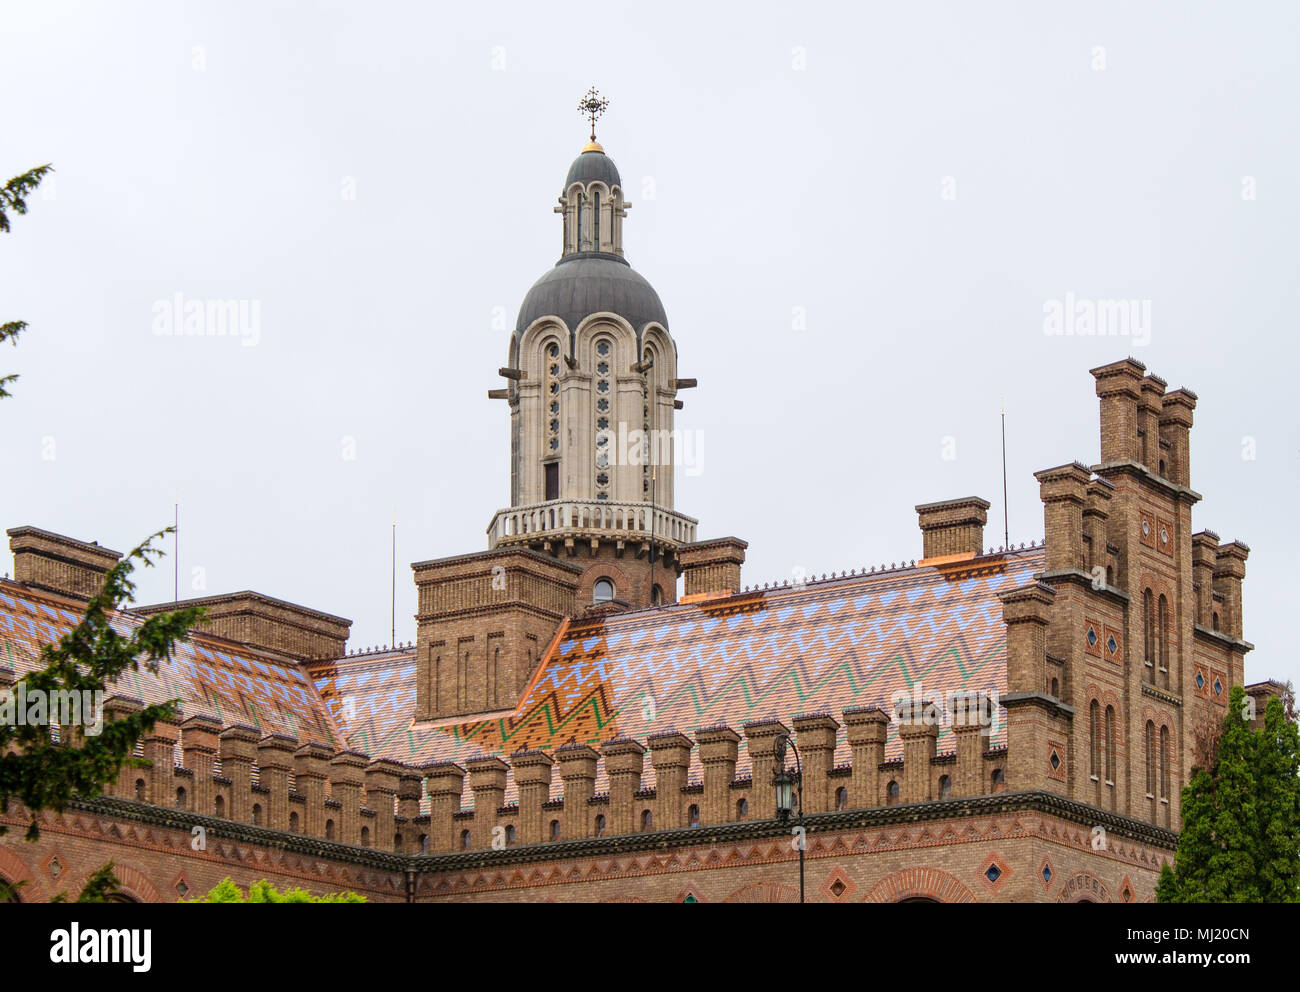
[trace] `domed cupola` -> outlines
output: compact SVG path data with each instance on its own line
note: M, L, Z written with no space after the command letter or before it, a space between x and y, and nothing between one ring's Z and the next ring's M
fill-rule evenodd
M499 370L509 385L489 395L509 402L511 414L511 506L497 512L488 529L490 547L525 546L547 554L582 555L585 562L580 597L600 602L612 598L636 607L674 601L679 567L676 550L695 540L695 521L674 507L675 412L682 407L677 391L695 384L677 377L677 351L661 300L649 282L631 268L623 255L622 224L628 208L617 167L595 138L594 121L606 104L592 89L579 107L593 121L591 138L568 170L556 210L563 218L562 256L526 293L510 342L508 364Z

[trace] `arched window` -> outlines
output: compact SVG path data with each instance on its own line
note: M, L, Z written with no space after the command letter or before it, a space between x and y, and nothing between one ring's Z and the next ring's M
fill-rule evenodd
M740 798L736 804L736 817L737 821L746 819L749 808L747 798Z
M176 791L176 807L179 809L187 809L187 793L185 787L178 787Z
M602 814L598 814L595 819L595 834L597 837L604 836L606 831L606 817Z
M550 822L549 831L549 836L551 841L559 841L561 834L561 825L559 820L555 819Z
M545 415L542 419L543 429L542 447L543 467L543 498L548 501L560 498L559 486L561 419L561 349L558 341L551 339L543 347L543 401L545 405Z
M939 781L939 799L947 799L951 798L951 778L947 775L942 775Z
M836 789L835 796L835 810L845 810L848 805L848 793L846 788L842 786Z
M1156 789L1157 762L1156 751L1156 729L1153 721L1149 720L1146 723L1146 792L1149 797L1154 797Z
M1052 678L1050 686L1051 695L1055 698L1059 698L1059 682L1057 678Z
M505 834L507 845L516 843L516 830L515 825L511 824L506 826Z
M325 836L327 840L333 840L335 837L335 825L333 819L327 819L325 826Z
M295 833L299 832L299 826L300 820L299 815L296 811L290 812L289 821L289 831Z
M1158 606L1158 653L1160 673L1161 686L1168 687L1169 651L1169 644L1171 632L1170 612L1167 597L1163 594L1159 597Z
M1168 725L1163 725L1160 730L1160 796L1166 800L1170 795L1170 733Z
M145 779L141 778L136 780L134 788L135 799L142 802L147 800L147 787Z
M1089 711L1090 757L1090 774L1095 780L1100 777L1102 767L1101 754L1101 744L1100 707L1098 701L1094 699L1090 704Z
M698 805L693 804L689 807L688 814L688 826L697 828L700 824L700 810Z
M1155 628L1154 601L1152 590L1148 588L1143 593L1143 636L1145 677L1147 681L1152 681L1151 673L1155 660L1156 651L1155 640Z
M260 804L254 804L252 808L252 819L254 825L262 825L262 808Z
M460 847L463 851L469 849L471 845L471 835L468 829L461 830L460 839Z
M419 847L419 853L424 854L429 854L429 836L426 834L421 834L418 839Z
M642 811L641 818L641 829L643 832L653 829L653 815L651 809L646 809Z
M664 600L662 587L658 584L654 584L652 588L652 605L657 606L662 605Z
M615 587L612 581L607 578L600 578L595 583L593 589L593 602L598 604L608 602L614 599L615 595Z
M991 791L997 793L1005 790L1005 773L1003 769L999 768L994 768L991 774Z
M609 339L601 339L595 343L595 356L593 381L595 441L596 446L594 456L595 474L594 478L596 499L607 500L611 498L610 493L611 476L610 469L611 413L613 348Z
M1212 627L1215 632L1219 631L1220 627L1220 621L1219 614L1216 610L1212 615Z
M600 194L599 190L593 190L593 240L592 247L594 251L601 251L600 238L600 224L601 202Z
M225 800L223 796L219 794L214 798L214 815L219 818L225 818Z
M887 805L892 805L898 803L900 799L900 788L897 781L892 780L888 782L886 791L887 799Z
M1113 706L1107 706L1105 712L1105 769L1107 782L1113 784L1115 780L1116 728L1115 719L1115 711Z

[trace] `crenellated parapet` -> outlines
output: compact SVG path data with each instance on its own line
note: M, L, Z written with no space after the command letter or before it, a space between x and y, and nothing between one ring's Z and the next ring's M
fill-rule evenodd
M212 716L197 713L181 721L159 720L137 745L135 756L142 763L125 766L106 790L109 795L258 827L398 853L417 854L436 845L451 848L450 819L460 805L459 778L454 793L436 786L442 765L417 768L312 741L303 742L284 732L263 733L251 726L237 724L224 727ZM103 703L106 723L141 711L143 703L134 697L112 696ZM447 836L430 839L430 817L421 814L421 799L427 783L437 822Z
M1007 749L989 750L989 734L998 708L986 693L971 693L959 700L958 710L945 714L937 703L901 703L893 716L878 707L846 709L840 721L829 713L804 714L791 719L792 728L776 718L747 723L741 733L723 723L698 730L693 737L678 731L659 732L641 741L619 737L598 746L570 743L551 753L523 749L505 758L485 754L464 764L438 763L422 768L429 800L428 853L437 854L711 826L775 817L778 737L789 736L801 757L803 812L808 815L902 803L965 798L1002 790L1005 779ZM883 750L892 723L904 741L904 759L885 763ZM854 756L850 765L834 765L835 745L844 727ZM957 751L937 755L935 743L944 725L957 734ZM749 753L752 775L736 777L737 759L742 742ZM643 784L647 763L654 770L654 787ZM512 783L519 802L503 805ZM603 778L609 792L597 795L594 785ZM692 768L702 772L703 782L692 780ZM786 750L786 768L793 769L791 750Z

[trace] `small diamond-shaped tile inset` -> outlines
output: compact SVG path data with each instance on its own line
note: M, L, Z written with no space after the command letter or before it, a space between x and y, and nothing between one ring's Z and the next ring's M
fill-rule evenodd
M1222 694L1222 685L1219 679L1215 678L1213 685L1213 690L1215 695L1217 696Z
M997 892L1006 882L1012 872L1000 855L995 852L989 855L983 864L980 874L982 879L992 892Z
M1196 682L1198 689L1203 689L1205 684L1205 679L1203 674L1198 671L1196 675Z
M1054 771L1059 770L1061 763L1061 761L1055 749L1053 749L1049 759L1051 766Z
M1054 869L1049 859L1045 858L1039 869L1039 875L1046 889L1050 889L1052 881L1055 876Z
M1134 901L1135 897L1134 889L1130 880L1126 874L1121 882L1120 891L1120 898L1125 903L1130 903Z
M841 902L846 901L858 886L841 867L836 867L830 873L819 889L829 901Z
M1098 635L1093 627L1089 627L1087 633L1087 640L1090 646L1095 646L1098 639Z
M1118 643L1113 635L1108 638L1107 643L1108 650L1112 655L1118 650Z

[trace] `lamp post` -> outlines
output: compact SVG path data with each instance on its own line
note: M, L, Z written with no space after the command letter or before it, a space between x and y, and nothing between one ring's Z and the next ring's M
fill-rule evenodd
M792 815L798 829L795 845L799 854L800 903L805 903L805 836L802 818L802 773L801 762L795 743L785 734L780 734L774 740L774 754L777 770L774 780L777 816L783 822L789 822ZM794 754L795 769L793 773L786 770L785 755L787 745Z

